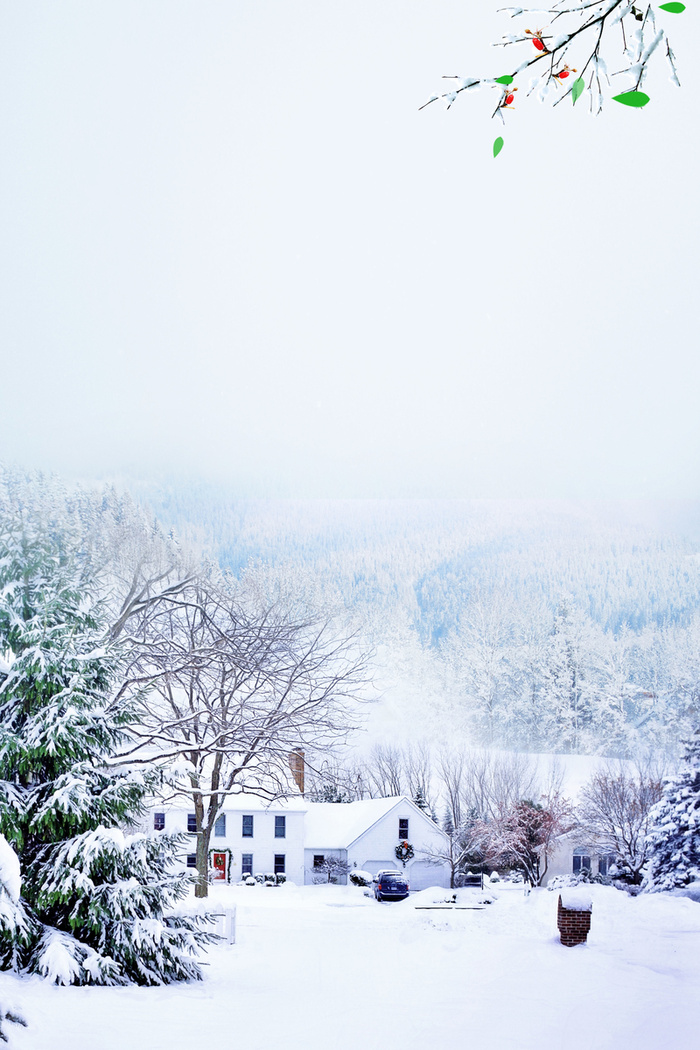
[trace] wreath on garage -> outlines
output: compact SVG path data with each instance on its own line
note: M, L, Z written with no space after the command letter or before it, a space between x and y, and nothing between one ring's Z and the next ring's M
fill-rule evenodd
M403 866L405 867L406 863L414 857L414 847L407 841L405 840L400 842L395 848L395 856L401 861Z

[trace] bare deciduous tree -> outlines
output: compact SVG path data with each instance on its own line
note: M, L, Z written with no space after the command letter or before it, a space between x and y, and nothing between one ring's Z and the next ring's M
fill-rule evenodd
M367 775L373 790L373 794L377 797L388 797L401 795L405 793L404 755L401 748L397 746L378 744L373 747L366 762Z
M463 805L466 812L488 820L496 819L511 811L520 800L539 795L539 787L537 763L527 755L505 752L478 751L468 753L463 772Z
M461 751L450 751L444 750L439 753L437 762L438 774L441 780L445 804L445 830L450 834L460 827L466 814L463 810L465 804L463 796L463 788L465 757L465 753Z
M352 639L337 634L329 623L295 619L275 604L245 601L247 596L197 582L149 609L139 632L129 637L135 655L128 686L142 686L139 723L131 728L137 742L129 760L145 756L168 764L168 778L174 796L190 799L196 816L198 896L206 896L209 844L216 820L228 795L248 791L271 799L290 792L289 753L307 746L317 752L341 740L355 724L353 703L364 695L365 661Z
M480 839L475 833L476 822L467 820L458 827L449 827L446 831L449 840L443 845L436 843L426 847L420 851L421 858L436 864L448 864L450 872L450 888L455 888L460 873L464 872L466 868L479 864L484 859L481 850Z
M634 772L625 766L610 766L597 772L584 787L576 814L579 827L590 839L601 853L614 854L623 880L639 886L643 877L643 870L650 856L650 848L647 838L650 828L649 814L652 806L661 799L662 791L662 772L647 763L638 765Z
M409 794L413 801L429 812L434 810L432 766L432 756L430 748L425 742L410 745L403 750L405 779Z

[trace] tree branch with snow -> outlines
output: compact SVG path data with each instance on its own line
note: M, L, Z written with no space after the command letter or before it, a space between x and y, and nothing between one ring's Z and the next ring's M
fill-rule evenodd
M549 8L503 8L512 19L522 19L536 25L534 15L541 16L541 28L522 27L516 32L505 36L495 46L506 48L526 47L523 58L511 65L508 71L491 77L447 76L443 78L455 82L449 90L433 95L420 109L440 100L450 108L461 94L483 87L495 89L497 99L492 115L506 124L506 115L515 109L517 90L528 96L535 94L540 101L551 99L555 106L569 98L574 106L581 97L587 97L591 113L600 114L607 95L613 90L612 77L626 77L628 87L611 96L614 101L635 108L643 108L651 99L641 89L647 77L652 56L661 48L665 53L672 82L680 86L674 55L664 24L657 25L657 17L679 14L685 9L682 3L649 4L644 11L628 0L584 0L571 4L562 0ZM614 62L621 67L609 74L607 65Z

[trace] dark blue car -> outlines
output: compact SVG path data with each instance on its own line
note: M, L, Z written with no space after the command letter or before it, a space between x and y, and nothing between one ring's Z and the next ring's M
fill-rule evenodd
M374 892L375 897L378 901L389 900L402 900L409 896L409 884L404 874L397 871L380 871L375 878Z

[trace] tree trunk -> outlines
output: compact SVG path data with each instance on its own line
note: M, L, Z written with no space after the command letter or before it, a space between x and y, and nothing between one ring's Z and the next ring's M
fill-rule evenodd
M195 897L200 898L204 898L208 897L208 872L209 864L208 860L210 835L207 829L203 829L198 833L197 842L197 880L195 886Z
M195 886L195 898L208 898L208 872L209 864L208 859L211 828L205 823L204 804L202 796L198 791L193 796L196 819L197 836L196 861L197 880Z

